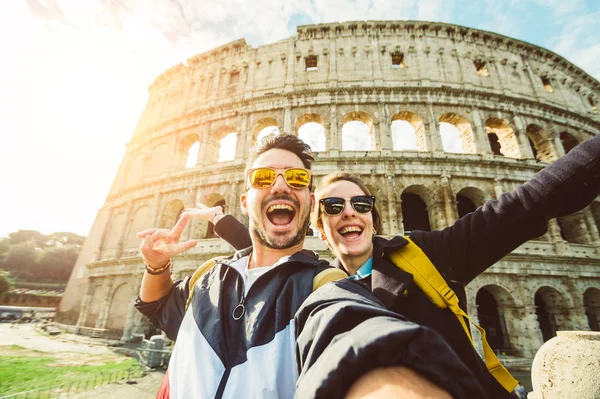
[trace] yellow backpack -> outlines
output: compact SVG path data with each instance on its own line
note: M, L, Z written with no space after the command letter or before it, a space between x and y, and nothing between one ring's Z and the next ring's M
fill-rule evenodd
M510 393L518 383L501 363L487 342L485 330L474 323L460 307L458 298L426 255L412 240L408 239L408 245L391 254L391 260L398 267L414 276L414 281L418 286L438 308L448 308L454 313L474 347L471 335L466 323L465 318L481 332L485 362L488 370L497 381Z
M343 279L348 277L344 271L336 268L327 268L316 275L313 279L313 292L327 283ZM207 261L198 268L194 273L188 283L189 289L189 296L186 302L185 310L189 309L188 308L194 293L194 287L201 277L209 270L216 265L216 262L220 259L224 259L227 257L216 257Z

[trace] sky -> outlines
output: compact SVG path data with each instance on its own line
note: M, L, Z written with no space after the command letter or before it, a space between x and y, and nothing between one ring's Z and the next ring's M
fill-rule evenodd
M596 0L467 1L455 0L371 0L283 1L278 4L272 0L209 0L195 1L173 0L9 0L0 4L0 188L0 237L19 229L34 229L46 234L65 230L87 235L97 212L101 208L147 99L147 88L160 73L192 56L242 37L254 47L295 35L297 25L355 20L421 20L447 22L495 32L526 41L556 52L600 81L600 2Z

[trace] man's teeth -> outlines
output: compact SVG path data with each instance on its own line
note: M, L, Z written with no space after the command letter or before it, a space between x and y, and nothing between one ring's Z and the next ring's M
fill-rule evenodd
M278 205L273 205L268 208L267 211L268 213L272 212L276 210L286 210L292 212L293 212L293 208L289 205L283 204L276 204Z
M340 231L340 234L344 234L352 232L362 232L362 228L355 226L349 226L344 228L343 227Z

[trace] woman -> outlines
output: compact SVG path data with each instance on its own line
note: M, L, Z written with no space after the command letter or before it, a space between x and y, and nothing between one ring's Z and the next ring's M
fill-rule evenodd
M537 174L528 182L513 191L504 194L458 220L452 226L440 231L412 231L409 238L421 248L459 298L461 308L466 311L465 285L527 240L540 236L547 231L549 219L573 213L588 205L600 192L600 134L575 148L566 156L558 160ZM445 338L448 343L477 377L480 383L492 398L508 398L510 394L492 376L470 342L457 318L450 310L436 307L413 282L413 276L394 265L388 256L408 244L407 239L399 235L390 239L377 236L381 222L375 199L360 178L339 171L321 179L315 193L316 206L313 215L313 222L337 258L332 264L343 269L359 283L372 291L388 309L405 316L411 321L434 329ZM247 229L230 215L223 215L221 207L209 208L192 210L197 216L214 223L216 233L238 249L250 246L250 240Z

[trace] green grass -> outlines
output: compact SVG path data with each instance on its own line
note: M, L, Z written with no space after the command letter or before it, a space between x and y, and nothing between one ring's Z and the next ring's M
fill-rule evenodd
M126 378L127 370L133 367L140 370L135 359L127 358L121 362L110 362L100 365L65 365L55 364L56 360L60 358L60 354L55 356L49 353L37 352L40 356L30 356L33 352L12 344L8 355L0 355L0 396L45 387L54 387L62 384L69 385L80 381L79 391L91 389L95 386L108 382L108 375L111 375L110 382L114 381L119 378L112 373L120 372L121 379ZM81 355L83 359L93 359L92 355ZM140 376L138 371L135 376ZM71 388L75 390L75 384Z

